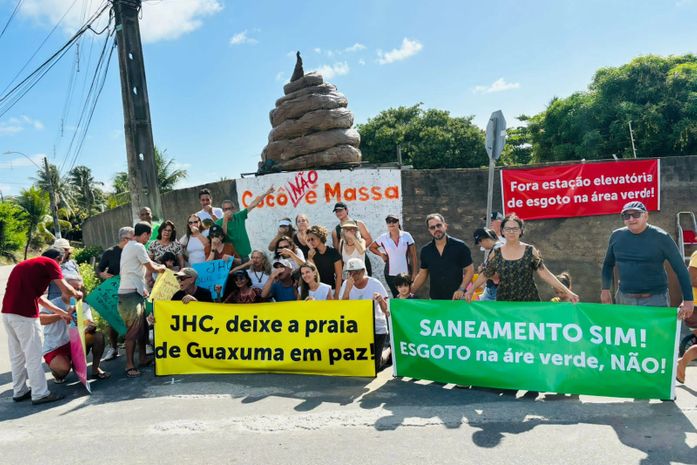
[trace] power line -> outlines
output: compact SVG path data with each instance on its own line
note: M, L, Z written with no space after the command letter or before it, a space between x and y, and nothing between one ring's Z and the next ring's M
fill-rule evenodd
M23 0L19 0L17 4L10 15L5 25L0 33L0 40L5 33L8 27L12 21L20 7L23 2Z
M0 98L0 116L4 115L36 85L51 68L57 64L60 60L75 43L79 38L83 34L88 30L93 30L91 26L110 5L107 3L98 11L56 52L52 55L22 81Z

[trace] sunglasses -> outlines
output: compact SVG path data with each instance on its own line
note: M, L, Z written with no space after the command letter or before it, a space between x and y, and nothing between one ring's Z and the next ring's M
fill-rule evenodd
M386 220L386 223L389 224L395 224L399 223L399 221L394 219L393 219Z
M444 225L441 223L437 223L439 224L432 225L427 228L430 230L442 229Z
M177 277L177 280L180 281L184 281L188 279L192 279L194 277L188 276L180 276L182 277Z
M622 219L625 220L630 220L628 219L633 218L637 219L641 217L643 213L644 212L637 211L633 212L626 212L621 214Z
M195 221L188 221L188 224L197 224L201 221L197 220L193 220Z

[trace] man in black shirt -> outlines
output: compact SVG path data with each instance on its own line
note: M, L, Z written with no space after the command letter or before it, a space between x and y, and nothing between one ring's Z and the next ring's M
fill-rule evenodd
M420 258L420 268L412 287L412 291L416 292L430 275L430 298L441 300L458 300L463 298L467 286L470 282L474 273L474 269L470 250L464 242L447 234L447 224L440 213L432 213L427 216L426 223L433 240L421 249Z
M98 274L101 279L106 280L112 277L120 274L120 262L122 250L129 241L133 239L134 233L134 228L130 227L123 227L119 229L118 236L119 242L115 245L107 250L103 253L97 268ZM110 346L105 353L103 361L107 361L115 359L118 355L118 333L109 325L109 334Z
M182 270L175 274L180 284L180 290L175 293L170 300L177 301L181 301L186 304L192 301L213 302L212 293L207 289L196 286L196 280L198 276L197 272L192 268L183 268Z

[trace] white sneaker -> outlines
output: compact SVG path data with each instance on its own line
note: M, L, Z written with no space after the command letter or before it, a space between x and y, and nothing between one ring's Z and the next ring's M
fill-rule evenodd
M113 347L109 347L105 353L102 359L102 361L108 361L113 360L119 356L118 349L114 349Z

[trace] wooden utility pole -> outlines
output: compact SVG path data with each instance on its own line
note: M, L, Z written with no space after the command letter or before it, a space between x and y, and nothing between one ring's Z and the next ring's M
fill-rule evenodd
M139 221L139 212L142 207L150 207L155 220L162 220L162 211L154 155L154 146L143 56L138 17L141 6L141 0L112 0L115 20L124 116L124 124L128 166L128 176L132 213L134 222Z

